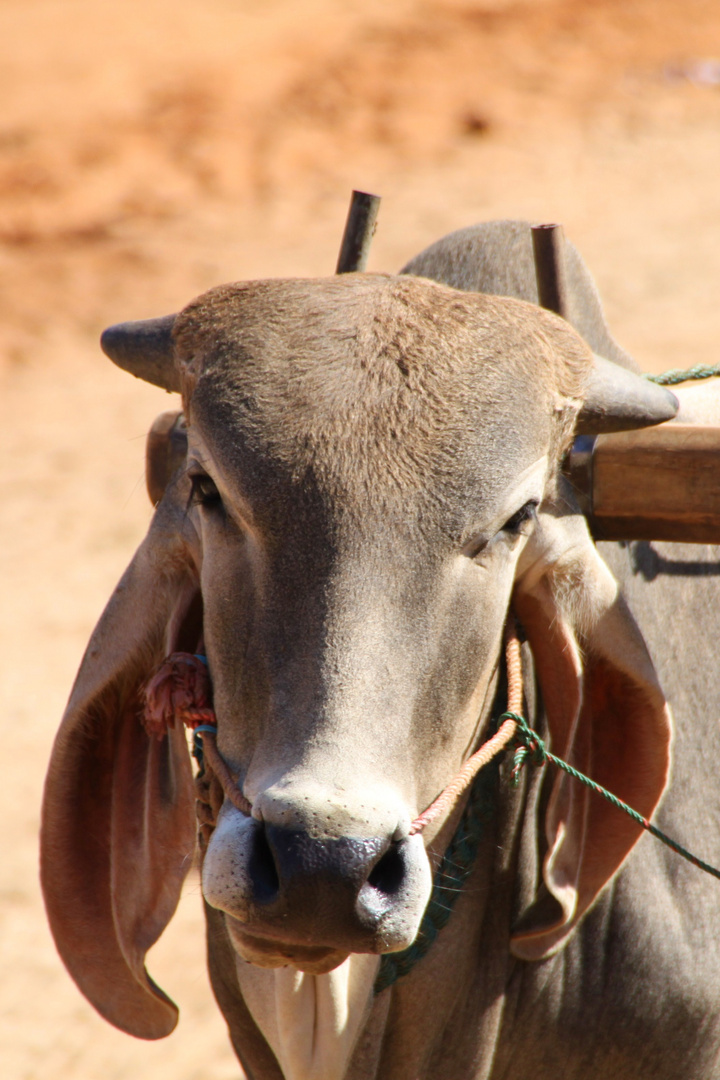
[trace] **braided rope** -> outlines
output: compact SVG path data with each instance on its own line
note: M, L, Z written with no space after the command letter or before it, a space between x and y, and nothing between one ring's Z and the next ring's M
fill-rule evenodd
M506 748L516 732L516 723L512 718L522 705L522 674L520 646L513 615L508 613L505 629L505 653L508 689L508 712L502 715L508 718L492 738L482 745L465 763L457 775L428 808L412 822L409 831L411 836L423 831L426 826L438 818L446 815L453 807L462 793L467 789L481 769Z
M499 757L495 757L476 777L460 822L434 876L432 891L417 935L412 945L400 952L383 954L372 992L377 995L410 972L414 965L426 955L442 928L447 924L455 904L473 868L487 826L494 816L499 775Z
M235 808L248 817L252 815L252 805L239 788L231 772L217 748L216 739L217 728L210 730L211 725L205 725L202 735L203 753L206 764L212 771L221 785L225 795Z
M167 729L180 722L196 731L193 753L201 768L209 767L215 775L229 801L244 815L252 816L252 804L241 791L218 749L216 741L217 730L215 714L210 704L212 689L206 657L199 654L173 653L162 664L145 688L145 708L143 723L149 735L161 739ZM493 737L465 762L458 774L429 807L410 824L409 835L421 833L430 823L447 814L470 785L478 772L506 747L515 734L516 722L508 720ZM522 675L519 643L513 616L509 613L505 628L505 650L508 686L508 709L513 713L522 706Z
M720 364L712 365L699 364L687 369L671 369L658 375L646 374L642 375L646 380L661 385L677 385L687 381L700 380L720 376Z
M520 645L514 616L509 612L504 632L508 709L494 724L498 729L467 761L455 778L429 807L410 825L410 836L420 832L431 822L450 810L464 790L472 784L468 801L458 826L434 875L431 895L414 942L404 950L382 956L373 992L377 995L410 972L416 963L426 955L441 929L447 924L455 904L473 868L486 828L494 816L499 775L500 755L516 735L518 710L521 706L523 690Z
M374 994L378 994L409 973L415 964L424 957L440 931L448 921L456 900L472 870L486 826L493 816L499 771L499 757L478 775L459 826L444 855L434 879L432 893L415 942L403 952L383 955L374 986ZM720 870L701 860L660 830L626 803L549 751L540 735L530 727L522 715L514 711L508 711L499 716L500 732L511 724L515 731L515 748L511 782L517 787L521 771L528 762L542 767L547 760L624 812L651 834L693 865L720 879Z

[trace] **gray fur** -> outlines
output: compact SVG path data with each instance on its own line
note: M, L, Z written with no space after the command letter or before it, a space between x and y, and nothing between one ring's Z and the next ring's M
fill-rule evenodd
M565 249L568 307L568 320L590 345L598 359L586 390L586 402L578 418L577 434L590 434L626 430L659 423L674 418L678 409L678 400L668 390L650 383L642 384L616 371L613 364L633 372L639 371L638 365L615 341L609 332L595 284L577 249L566 239ZM538 295L530 223L525 221L505 220L484 223L448 234L407 263L400 273L429 278L462 290L517 298L538 304Z
M462 290L519 298L537 304L538 298L530 223L522 220L499 220L468 227L449 234L427 248L404 266L401 273L431 278ZM580 254L572 243L566 239L566 266L569 300L569 321L586 340L594 352L630 370L638 371L639 367L629 354L617 344L608 329L597 288Z

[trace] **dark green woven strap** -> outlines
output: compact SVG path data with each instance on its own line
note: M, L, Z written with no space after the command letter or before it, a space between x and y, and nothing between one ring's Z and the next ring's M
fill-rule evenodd
M442 928L447 924L455 903L473 868L485 829L494 816L499 774L499 758L495 758L477 775L459 825L445 853L434 877L432 892L417 936L412 945L400 952L383 955L374 986L374 994L379 993L407 974L417 962L425 956Z

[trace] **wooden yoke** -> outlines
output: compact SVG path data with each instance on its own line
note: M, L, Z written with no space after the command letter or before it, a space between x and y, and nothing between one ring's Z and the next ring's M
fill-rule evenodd
M720 427L670 422L648 428L598 436L592 448L571 450L565 469L594 538L608 540L668 540L695 543L720 543Z
M720 543L720 427L668 422L649 427L599 435L594 441L585 437L577 439L563 467L595 540L668 540L695 543ZM531 227L539 301L541 305L567 319L568 302L562 226L551 224Z
M371 242L375 232L377 217L381 200L379 196L354 189L351 196L351 200L336 269L337 274L365 271L367 264Z

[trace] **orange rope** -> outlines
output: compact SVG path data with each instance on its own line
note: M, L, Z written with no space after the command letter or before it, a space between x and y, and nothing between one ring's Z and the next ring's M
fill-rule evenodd
M225 795L236 809L246 816L252 816L252 805L239 788L217 747L215 735L204 730L201 734L203 742L203 753L207 763L221 784Z
M432 822L449 812L459 797L469 786L479 771L504 749L514 736L517 729L517 723L511 719L506 719L495 735L480 747L465 763L457 775L428 808L411 823L409 834L414 835L421 832ZM505 649L508 687L508 703L507 712L520 712L522 704L522 675L520 646L513 615L509 612L505 628Z

